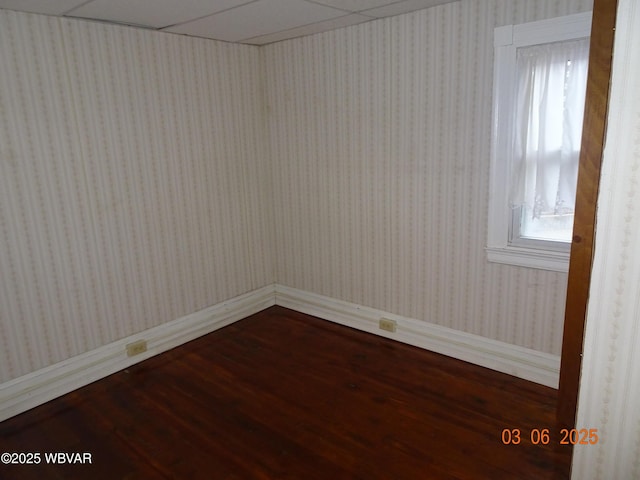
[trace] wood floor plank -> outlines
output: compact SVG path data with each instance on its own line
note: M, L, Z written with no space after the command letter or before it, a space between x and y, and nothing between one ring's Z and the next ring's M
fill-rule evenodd
M206 479L439 479L448 480L508 479L555 480L568 478L570 449L559 445L559 432L555 426L556 391L539 385L279 307L271 308L206 336L131 367L0 424L2 452L90 452L91 465L0 465L0 479L78 478L105 479L201 478ZM518 445L503 445L500 435L504 429L521 429L522 442ZM550 445L532 445L530 438L531 429L550 429Z

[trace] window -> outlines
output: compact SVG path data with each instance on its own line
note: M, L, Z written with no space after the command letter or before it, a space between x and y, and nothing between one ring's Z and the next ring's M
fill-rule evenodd
M488 261L567 272L572 230L587 73L591 12L537 22L496 28L494 34L495 51L493 117L488 244Z

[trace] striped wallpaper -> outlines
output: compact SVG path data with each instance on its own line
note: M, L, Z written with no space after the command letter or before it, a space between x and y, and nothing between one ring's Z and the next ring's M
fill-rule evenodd
M640 251L637 246L640 228L640 67L640 3L635 0L619 0L607 129L599 194L594 261L586 323L585 342L576 428L597 429L600 440L596 445L576 445L573 459L572 480L621 480L640 479L640 338Z
M268 189L269 165L265 156L262 67L258 48L83 21L0 11L0 383L274 282L271 251Z
M591 0L463 0L400 16L279 43L264 47L267 81L268 120L274 176L277 281L281 284L553 354L560 354L567 274L487 263L484 249L486 245L493 57L493 27L591 10Z
M258 48L85 21L0 11L0 383L215 304L273 282L550 353L560 354L566 279L564 274L487 263L485 257L494 26L589 10L590 0L464 0L452 4Z

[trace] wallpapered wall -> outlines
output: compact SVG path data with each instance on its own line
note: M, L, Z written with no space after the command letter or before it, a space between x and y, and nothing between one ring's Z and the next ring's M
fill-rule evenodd
M0 383L276 281L282 284L555 354L560 352L566 275L486 263L485 256L494 26L589 10L589 0L467 0L261 48L230 44L83 21L0 11Z
M264 153L264 121L262 71L259 49L111 25L0 11L0 383L145 329L167 322L274 281L269 233L272 229L267 205L268 167Z
M640 276L640 251L637 244L640 231L640 62L640 3L634 0L619 0L615 39L610 104L598 204L594 262L586 324L585 345L577 421L578 428L597 428L601 440L595 445L575 445L572 479L628 480L640 478L640 410L637 405L640 394Z
M591 0L473 1L452 3L397 17L265 46L271 155L274 167L277 279L282 284L549 353L560 354L567 274L487 263L485 255L488 195L494 27L591 10Z

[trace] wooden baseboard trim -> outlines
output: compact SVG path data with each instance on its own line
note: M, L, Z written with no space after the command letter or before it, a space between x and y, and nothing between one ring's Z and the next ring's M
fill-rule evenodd
M275 291L273 284L254 291L238 296L205 309L144 331L15 379L0 385L0 421L16 415L123 369L209 333L274 305ZM139 340L146 340L148 351L132 357L127 356L126 345Z
M294 310L357 329L419 347L557 389L559 377L560 357L530 349L502 342L405 317L281 285L275 285L276 304ZM380 330L378 325L381 317L397 321L397 331L393 333Z
M249 316L273 305L278 305L357 329L439 353L554 388L558 387L560 357L474 335L336 299L277 284L273 284L226 301L203 310L139 333L4 383L0 385L0 421L4 420L163 352ZM147 340L147 352L128 358L125 345L139 340ZM380 330L378 326L380 318L394 319L399 327L393 333Z

